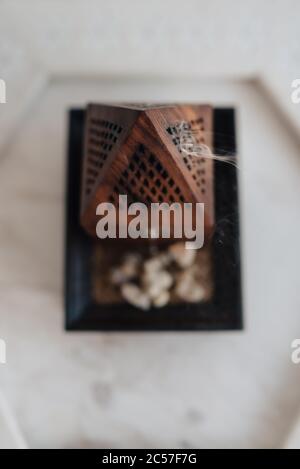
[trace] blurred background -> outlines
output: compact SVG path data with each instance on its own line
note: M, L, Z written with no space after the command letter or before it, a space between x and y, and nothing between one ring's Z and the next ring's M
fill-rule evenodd
M299 32L300 4L295 1L260 2L171 0L144 2L133 0L98 1L60 0L0 0L0 78L6 81L7 103L0 105L0 336L7 344L7 363L0 366L1 419L0 446L28 446L34 448L104 447L197 448L283 447L300 445L297 415L300 408L300 367L291 362L291 341L300 336L299 263L299 239L300 161L299 148L300 106L291 102L292 80L299 78L300 51ZM162 101L206 102L219 106L228 105L236 107L239 154L240 208L242 238L243 291L245 328L242 332L191 333L66 333L63 326L64 197L68 108L104 101Z

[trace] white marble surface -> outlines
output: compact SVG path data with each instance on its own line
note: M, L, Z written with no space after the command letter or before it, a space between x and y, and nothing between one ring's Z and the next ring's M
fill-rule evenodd
M53 81L32 107L2 156L0 166L0 330L7 343L7 364L0 368L0 384L16 414L22 430L31 447L264 447L280 447L293 424L299 405L300 368L290 363L290 342L300 334L299 292L299 230L300 164L298 140L271 103L252 82L149 80L65 80ZM91 100L196 100L237 105L241 159L240 174L244 288L246 328L244 332L135 334L67 333L63 331L62 281L64 193L66 129L66 110L70 107Z
M7 80L8 100L4 113L0 111L0 150L12 136L31 100L37 96L44 83L54 77L71 76L123 76L128 75L175 77L208 77L257 78L276 101L279 108L296 131L300 133L300 112L290 99L292 79L299 78L300 47L299 32L300 3L296 0L253 0L244 3L239 0L184 0L152 0L148 3L135 0L113 0L89 0L88 7L85 0L0 0L0 78Z
M299 76L300 45L299 38L300 3L295 0L253 0L247 3L236 0L186 0L183 6L179 0L125 1L91 0L59 0L0 0L0 75L7 83L7 104L0 106L0 269L0 337L4 334L8 345L8 364L0 367L0 381L32 446L139 446L183 446L277 446L283 444L293 423L300 400L298 396L300 368L289 363L290 341L300 334L297 268L299 264L298 231L300 107L290 103L291 81ZM69 335L62 332L62 245L64 175L65 111L69 105L96 99L214 99L216 103L238 103L240 119L240 139L243 161L241 176L244 275L246 308L246 332L237 334ZM217 83L211 78L256 80L249 84ZM67 79L82 76L117 77L102 81ZM132 76L148 77L148 82L132 83ZM297 428L289 444L300 445ZM258 91L258 87L272 97L274 105ZM196 78L210 78L210 83L195 82Z
M17 421L14 415L11 411L11 409L4 396L0 393L0 449L26 449L27 447L23 436L21 432Z
M300 449L300 418L299 415L295 422L290 433L288 433L286 440L283 446L284 449Z

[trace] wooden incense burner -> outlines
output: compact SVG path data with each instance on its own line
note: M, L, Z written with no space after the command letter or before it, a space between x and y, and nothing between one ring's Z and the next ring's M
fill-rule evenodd
M99 203L112 202L118 210L119 194L127 195L128 203L141 202L146 204L167 202L168 204L179 203L178 204L204 202L204 223L205 235L210 233L214 225L214 216L213 159L193 156L182 150L178 124L182 123L195 133L197 144L203 144L212 150L212 128L213 116L212 107L205 105L172 105L160 106L91 104L87 107L84 140L84 153L82 173L81 202L81 224L87 233L94 237L96 236L96 226L99 219L96 210Z

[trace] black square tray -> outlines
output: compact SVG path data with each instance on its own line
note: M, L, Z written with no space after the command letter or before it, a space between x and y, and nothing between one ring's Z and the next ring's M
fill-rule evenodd
M214 294L211 301L192 305L177 305L167 306L161 309L151 309L145 313L128 304L110 305L100 305L94 302L91 296L91 265L90 261L93 242L85 233L79 225L79 215L81 171L85 110L76 109L69 112L69 130L67 164L66 224L65 291L65 326L67 330L145 331L180 330L233 330L242 328L241 285L238 205L237 182L237 169L232 165L215 161L215 200L216 228L213 239ZM216 108L214 112L214 148L225 150L227 154L236 155L234 110L229 108Z

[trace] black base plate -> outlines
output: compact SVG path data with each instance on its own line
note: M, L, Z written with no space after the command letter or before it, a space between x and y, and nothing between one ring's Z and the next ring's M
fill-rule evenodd
M80 190L83 134L85 114L84 110L70 110L69 119L69 135L67 169L66 224L65 294L66 330L142 331L183 330L233 330L242 328L241 286L237 178L237 170L233 165L215 161L215 200L216 228L213 238L214 294L210 302L188 305L174 305L143 312L128 304L110 305L100 305L94 302L91 296L91 254L94 241L85 234L79 223ZM232 155L236 153L234 109L214 109L214 147Z

